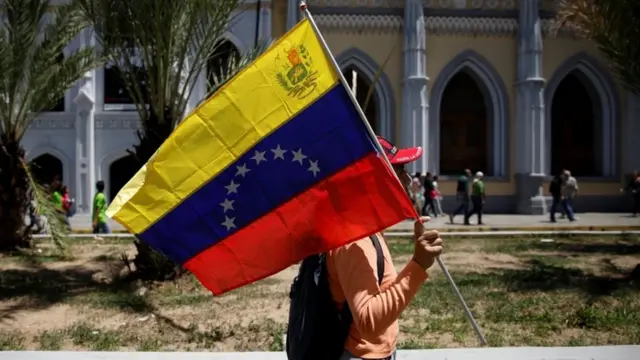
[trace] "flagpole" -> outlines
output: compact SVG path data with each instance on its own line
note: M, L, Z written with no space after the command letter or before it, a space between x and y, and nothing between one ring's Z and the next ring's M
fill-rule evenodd
M482 331L476 321L473 315L446 266L439 256L436 259L441 269L451 286L455 294L458 298L480 341L481 345L488 345ZM318 28L305 2L301 0L300 5L300 10L304 12L314 31L319 39L325 53L330 60L342 83L345 88L350 89L349 85L340 68L339 65L333 56L324 38ZM382 154L386 153L378 141L375 133L366 118L366 116L351 91L347 91L361 118L364 123L366 128L373 140L378 150ZM386 156L381 156L385 161L390 170L394 169ZM391 171L394 175L397 181L401 182L395 171ZM419 220L418 216L415 220Z

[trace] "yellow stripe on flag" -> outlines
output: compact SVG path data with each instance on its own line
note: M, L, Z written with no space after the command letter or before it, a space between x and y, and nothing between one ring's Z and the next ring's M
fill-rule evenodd
M107 215L114 218L134 233L141 233L203 185L222 171L257 143L308 106L338 82L338 75L333 68L309 22L305 19L299 23L253 63L248 66L185 119L162 145L145 166L120 192L107 211ZM300 62L305 65L296 67Z

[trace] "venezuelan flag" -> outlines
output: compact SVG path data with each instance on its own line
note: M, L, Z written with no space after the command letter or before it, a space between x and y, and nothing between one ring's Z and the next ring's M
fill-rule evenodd
M367 236L414 215L412 204L377 150L374 139L370 136L336 70L309 22L305 19L185 119L146 164L117 195L106 213L141 239L190 271L214 294L219 294L271 275L313 254L327 251Z

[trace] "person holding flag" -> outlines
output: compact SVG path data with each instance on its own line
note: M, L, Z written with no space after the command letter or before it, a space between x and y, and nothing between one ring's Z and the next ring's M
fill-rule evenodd
M117 194L106 213L147 244L193 273L200 282L216 296L272 275L292 265L320 254L327 254L333 265L326 263L336 299L341 299L340 289L355 314L357 332L353 332L346 347L348 355L381 358L393 356L398 333L397 318L427 277L426 272L443 248L437 231L426 231L406 191L408 176L402 165L421 157L422 148L400 150L373 133L330 52L312 20L304 19L184 119L145 165ZM358 277L358 271L371 271L371 244L363 244L364 240L405 219L415 219L415 257L399 275L395 273L386 244L379 240L387 265L379 283L345 278L346 272Z
M426 231L422 223L428 221L429 217L423 217L414 225L414 253L412 258L400 273L396 272L386 241L378 241L383 254L384 268L382 279L378 279L376 274L377 262L375 245L367 237L329 252L326 260L330 287L333 300L338 304L344 303L348 305L353 318L340 360L365 359L394 359L399 332L398 318L413 298L428 276L426 270L433 265L436 258L442 251L442 242L436 230ZM405 169L404 164L417 160L422 154L422 148L398 149L383 138L378 138L398 177L406 188L410 187L411 179Z

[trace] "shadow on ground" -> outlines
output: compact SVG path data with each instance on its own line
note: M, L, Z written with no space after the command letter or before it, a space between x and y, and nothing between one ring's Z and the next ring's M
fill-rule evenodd
M150 300L140 292L141 283L124 280L109 282L96 280L96 269L81 268L49 269L33 263L26 269L14 269L0 271L0 300L8 304L0 308L0 323L14 318L16 312L23 310L39 310L63 303L72 303L89 306L93 308L108 308L124 312L148 315L153 315L161 322L177 331L196 337L202 341L217 341L219 335L207 333L194 328L181 326L173 319L162 314Z
M49 269L34 264L28 269L13 269L0 271L0 301L7 301L9 305L0 309L0 321L11 318L13 312L25 309L33 310L46 308L56 304L71 301L75 299L90 296L97 300L109 302L109 306L118 308L122 311L138 313L149 313L153 311L153 307L141 296L136 296L134 284L127 282L116 282L110 283L95 280L94 276L97 271L83 268Z
M603 266L613 274L601 275L574 268L568 268L547 263L536 259L528 260L525 269L507 269L498 274L493 274L511 291L548 291L570 289L580 290L592 296L601 296L610 295L619 290L625 290L640 291L640 267L636 267L633 271L624 270L617 267L608 259L603 260Z

